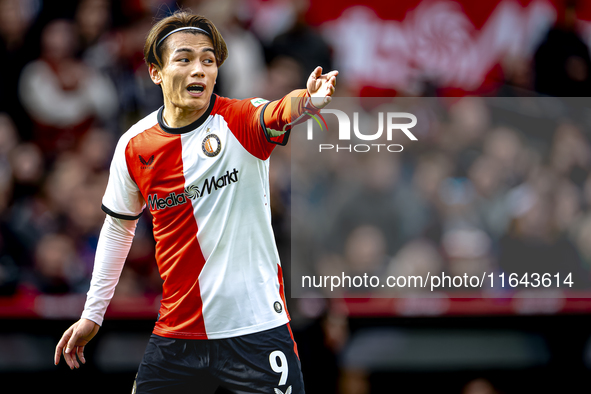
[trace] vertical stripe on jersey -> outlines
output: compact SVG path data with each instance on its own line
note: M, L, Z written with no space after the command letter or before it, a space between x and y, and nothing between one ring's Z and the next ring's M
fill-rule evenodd
M164 280L160 316L154 330L156 334L168 336L184 337L185 333L193 337L207 339L203 318L202 301L199 282L199 276L206 262L197 239L198 228L191 202L186 200L185 195L185 202L174 206L161 209L148 206L153 216L154 234L156 242L156 258L159 263L159 271ZM144 196L147 202L149 196L163 198L184 193L185 183L181 139L179 135L169 135L155 127L135 137L130 141L128 159L131 158L131 163L140 154L144 157L154 156L153 169L137 171L135 178L141 190L145 190L148 195Z
M285 299L284 286L283 275L282 268L280 264L277 264L278 274L279 290L280 296L287 316L289 320L290 318Z

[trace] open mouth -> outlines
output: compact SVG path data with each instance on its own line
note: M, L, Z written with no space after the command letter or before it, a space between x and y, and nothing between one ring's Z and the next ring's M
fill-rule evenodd
M199 84L195 84L187 87L187 90L191 93L200 93L204 91L205 87L205 86Z

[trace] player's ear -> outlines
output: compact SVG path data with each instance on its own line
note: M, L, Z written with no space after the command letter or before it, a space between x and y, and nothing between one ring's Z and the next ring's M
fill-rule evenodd
M155 64L151 63L149 65L149 73L150 77L152 80L156 85L161 85L162 81L160 70Z

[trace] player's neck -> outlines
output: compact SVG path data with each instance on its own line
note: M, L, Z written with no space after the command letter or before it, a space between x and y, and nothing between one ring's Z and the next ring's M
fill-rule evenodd
M178 107L169 102L170 103L165 103L164 109L162 115L166 125L172 128L178 128L186 126L198 120L207 110L209 106L209 102L202 108L198 110L191 110L183 108Z

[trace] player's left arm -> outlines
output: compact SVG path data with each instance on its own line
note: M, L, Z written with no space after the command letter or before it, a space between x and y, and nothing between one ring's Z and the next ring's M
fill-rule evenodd
M316 67L307 80L307 84L306 89L292 91L281 99L269 103L259 110L263 113L264 125L273 138L284 133L286 128L299 123L307 119L306 115L314 114L327 105L331 100L336 88L336 78L339 72L334 70L322 75L322 67Z
M309 115L314 115L329 103L335 91L338 71L332 71L326 74L322 74L322 67L317 67L309 76L306 88L292 91L280 99L272 102L259 98L240 100L234 100L223 110L223 114L235 136L246 150L254 156L262 160L267 160L275 146L287 144L291 127L307 120Z

